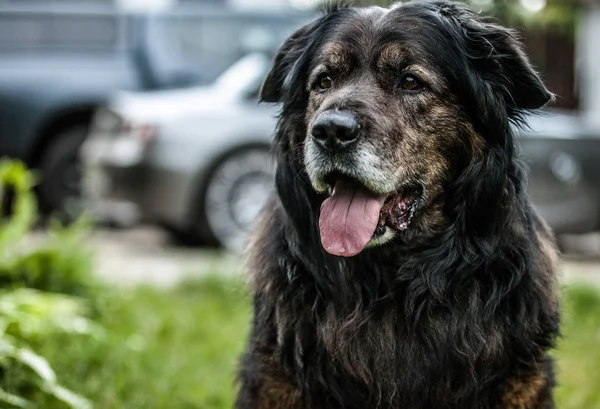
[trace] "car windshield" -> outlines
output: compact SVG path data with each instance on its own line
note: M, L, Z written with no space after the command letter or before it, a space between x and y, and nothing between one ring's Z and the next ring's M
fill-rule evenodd
M213 86L218 88L224 92L238 93L247 91L251 92L252 88L256 87L265 75L270 64L270 59L266 54L260 53L252 53L242 58L225 71L222 75L218 77Z

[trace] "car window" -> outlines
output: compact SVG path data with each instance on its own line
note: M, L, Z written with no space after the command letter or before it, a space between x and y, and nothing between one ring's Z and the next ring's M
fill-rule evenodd
M74 46L83 45L95 47L111 48L117 45L118 37L118 20L113 16L108 15L92 16L71 15L65 16L59 16L52 17L51 26L51 42L56 45L65 46Z
M104 14L94 15L47 13L26 12L20 13L16 12L0 13L0 47L18 49L43 48L63 48L84 47L88 49L111 49L119 46L119 37L123 30L122 21L117 16Z
M25 15L13 14L14 13L6 14L2 13L0 16L0 46L5 47L29 47L42 45L49 29L48 25L49 21L47 16L32 14Z

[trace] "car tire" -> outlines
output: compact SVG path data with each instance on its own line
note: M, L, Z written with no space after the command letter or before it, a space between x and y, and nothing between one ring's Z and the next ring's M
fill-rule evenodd
M170 238L170 243L178 247L188 247L195 248L199 247L208 248L218 248L219 246L214 237L210 237L207 231L201 231L197 228L187 226L183 228L169 223L162 222L158 224L162 229L168 233Z
M227 155L213 168L204 184L201 196L199 220L195 225L195 231L201 236L205 238L205 242L217 244L227 250L238 253L242 252L246 243L249 232L252 228L260 211L268 198L274 190L274 166L268 147L259 146L241 149Z
M39 164L39 168L41 172L41 182L38 188L40 199L41 209L45 215L54 215L64 222L72 222L81 212L81 192L82 166L79 154L81 146L87 134L87 127L82 125L65 129L56 135L43 154Z

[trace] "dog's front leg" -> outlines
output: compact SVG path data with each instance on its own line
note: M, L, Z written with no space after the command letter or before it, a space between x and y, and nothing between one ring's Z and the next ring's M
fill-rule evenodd
M240 384L240 388L236 402L235 409L304 409L301 392L284 372L276 357L263 353L250 351L245 354L242 363L242 367L238 379Z
M506 392L504 394L501 409L555 409L552 391L554 384L553 364L549 357L545 363L540 365L529 373L517 377L510 382Z
M239 391L235 405L235 409L304 409L301 390L296 386L291 377L284 369L277 351L276 332L271 318L272 314L260 314L266 310L259 304L259 297L254 298L254 317L248 345L241 361L241 365L238 374Z

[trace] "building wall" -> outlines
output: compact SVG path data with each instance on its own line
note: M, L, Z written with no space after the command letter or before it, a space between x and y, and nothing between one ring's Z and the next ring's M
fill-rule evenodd
M576 40L571 34L551 29L526 29L523 33L524 43L527 54L550 91L557 95L554 107L562 109L575 110L579 108L580 98L578 84L578 76L576 70Z

